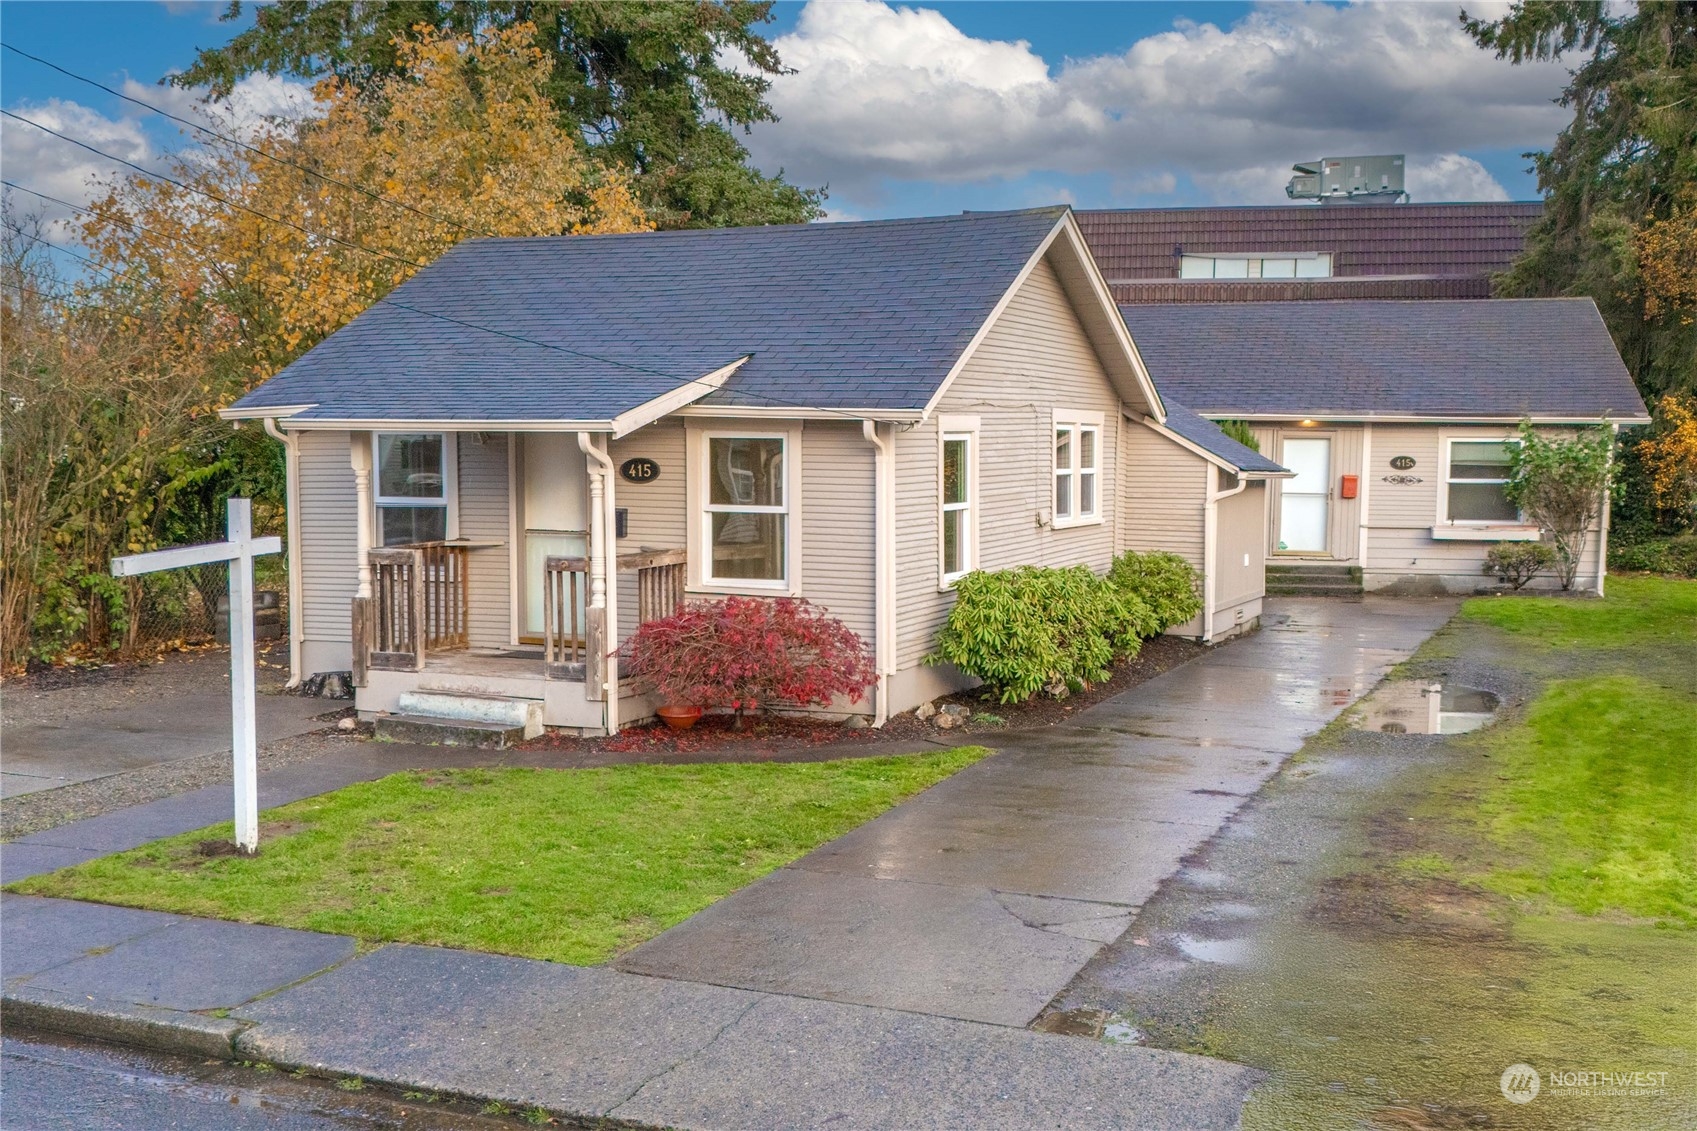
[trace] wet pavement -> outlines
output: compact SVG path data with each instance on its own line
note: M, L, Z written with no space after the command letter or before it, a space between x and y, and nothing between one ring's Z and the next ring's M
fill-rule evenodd
M1200 844L1207 842L1310 736L1336 717L1454 614L1456 601L1271 600L1263 629L1080 714L1069 724L1006 738L999 753L733 895L615 961L621 970L730 987L917 1012L1014 1027L1028 1025Z
M5 746L0 772L0 796L11 797L126 772L156 763L230 751L231 725L228 652L211 651L190 656L171 657L156 665L139 666L99 685L34 690L26 684L4 692ZM262 744L325 727L317 718L346 704L279 693L284 674L272 668L261 668L261 692L256 701L258 738ZM273 649L266 654L286 658L286 650Z
M486 1118L470 1108L439 1099L410 1101L364 1089L353 1093L324 1081L203 1060L192 1060L52 1035L7 1033L3 1045L0 1097L6 1127L21 1131L129 1131L170 1128L180 1131L356 1131L373 1128L436 1131L523 1126L515 1120Z

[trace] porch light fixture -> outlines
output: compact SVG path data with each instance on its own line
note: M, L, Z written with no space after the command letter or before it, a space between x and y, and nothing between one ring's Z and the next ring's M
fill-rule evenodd
M1299 426L1307 428L1316 427L1318 423L1312 419L1304 419L1299 422Z

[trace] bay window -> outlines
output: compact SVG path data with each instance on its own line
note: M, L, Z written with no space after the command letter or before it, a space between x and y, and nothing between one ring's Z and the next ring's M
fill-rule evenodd
M782 434L735 436L709 434L705 439L705 536L707 544L705 582L780 588L788 585L789 492L786 480L786 437Z
M378 433L373 436L375 476L374 499L377 522L377 543L383 547L444 540L450 537L449 513L452 482L453 443L451 436L441 433Z
M1510 440L1470 440L1452 439L1448 441L1447 499L1445 519L1452 523L1487 523L1516 524L1521 521L1520 511L1507 497L1512 450L1519 442Z

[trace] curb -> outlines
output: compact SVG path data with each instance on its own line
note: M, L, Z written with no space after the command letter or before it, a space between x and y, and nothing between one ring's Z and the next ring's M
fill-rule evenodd
M0 1022L145 1048L163 1053L230 1060L236 1057L236 1037L249 1026L245 1022L129 1003L88 998L79 999L44 990L31 990L26 986L8 990L0 999Z

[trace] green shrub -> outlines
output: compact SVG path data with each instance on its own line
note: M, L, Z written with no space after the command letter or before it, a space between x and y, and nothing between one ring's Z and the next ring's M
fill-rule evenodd
M1491 547L1487 552L1482 572L1495 577L1515 590L1521 589L1540 573L1556 564L1557 556L1553 548L1542 542L1501 542Z
M1045 689L1075 691L1108 677L1116 659L1137 653L1143 628L1154 621L1154 614L1140 598L1081 565L1067 568L1020 567L1003 571L969 573L955 584L956 601L927 663L950 663L987 684L1003 703L1023 702Z
M1115 560L1107 576L1108 581L1122 591L1134 597L1148 610L1149 617L1137 625L1138 636L1152 637L1175 625L1183 624L1199 614L1203 606L1198 575L1190 563L1178 554L1156 551L1147 553L1128 552Z
M1229 438L1255 451L1260 451L1259 442L1254 435L1248 422L1241 420L1227 420L1217 423L1220 430Z
M1673 537L1652 537L1630 541L1626 540L1612 541L1609 547L1609 566L1612 570L1661 574L1665 576L1697 579L1697 535L1684 535Z

